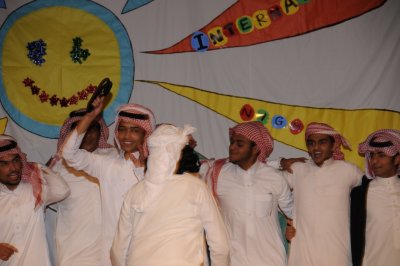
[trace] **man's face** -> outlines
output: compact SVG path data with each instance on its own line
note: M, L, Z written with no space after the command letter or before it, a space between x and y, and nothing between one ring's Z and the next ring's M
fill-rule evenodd
M311 134L306 141L306 145L308 150L309 155L317 166L321 166L325 160L327 160L331 158L332 157L335 146L335 144L330 136L325 134Z
M91 124L86 133L84 137L80 146L80 149L84 149L90 152L92 152L98 148L100 136L100 125L96 122L95 122Z
M19 155L17 154L10 154L12 155L7 155L0 158L0 182L6 186L9 188L7 189L13 190L17 187L21 180L22 172L22 165L23 167L22 161Z
M229 154L229 160L231 163L239 165L242 168L246 170L254 164L257 159L258 154L256 146L253 142L243 136L239 135L233 134L230 139Z
M370 163L373 171L375 175L384 178L391 177L395 175L400 164L400 155L394 156L391 157L382 152L371 152L371 156Z
M117 131L117 138L120 144L122 150L128 153L131 153L137 151L139 146L143 145L144 138L146 133L146 131L132 122L127 122L121 121L119 124Z

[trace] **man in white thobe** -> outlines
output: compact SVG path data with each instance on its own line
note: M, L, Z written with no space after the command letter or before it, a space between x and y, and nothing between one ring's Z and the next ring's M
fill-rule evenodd
M179 175L174 174L182 149L188 141L188 137L195 129L187 125L183 129L170 125L160 125L148 139L148 144L150 153L147 164L147 170L144 180L135 185L127 194L121 212L118 228L111 251L111 258L114 266L136 265L157 266L185 266L204 265L204 231L210 250L211 264L217 266L227 266L229 259L229 247L226 229L216 203L211 193L203 181L187 173Z
M15 139L6 135L0 135L0 244L0 266L7 266L34 265L46 266L50 266L50 262L44 223L44 205L64 199L70 192L68 186L62 178L47 167L26 161L26 156L19 148Z
M400 264L400 131L393 129L381 129L370 134L364 142L359 145L359 154L365 154L366 162L366 172L361 186L353 190L352 195L352 232L353 266L373 266L377 265L396 266Z
M68 134L74 129L76 125L83 117L87 110L79 110L71 113L69 118L66 119L61 129L57 147L58 152L53 158L50 164L50 168L61 175L68 184L71 190L71 194L64 200L51 206L57 210L56 217L56 225L53 234L56 245L56 266L97 266L101 265L102 251L101 202L98 180L82 171L75 170L67 165L61 158L61 149ZM102 118L98 117L90 126L85 135L80 148L93 153L114 156L118 153L114 147L107 143L109 134L107 126ZM47 209L46 216L52 211Z
M291 217L293 201L289 186L277 170L267 165L266 160L273 150L273 139L262 123L258 122L245 122L237 125L229 130L230 139L229 154L229 160L223 159L215 161L212 167L207 170L206 182L211 185L213 193L218 199L225 222L227 226L230 240L230 248L231 266L250 266L261 265L282 266L287 264L286 254L278 218L278 206L287 216ZM206 165L200 170L203 174L206 170Z
M362 172L359 168L352 164L343 160L344 156L340 149L341 144L349 149L347 141L336 131L328 125L321 123L311 123L307 126L305 135L307 148L311 159L305 163L296 163L292 165L292 174L284 174L293 190L294 200L294 209L293 222L296 232L291 244L289 258L289 265L296 266L351 266L352 262L350 242L350 191L361 183Z
M82 170L90 175L98 178L100 185L102 216L102 252L103 256L101 266L111 265L110 256L110 250L117 226L119 216L124 196L131 187L143 178L144 174L144 161L148 154L147 147L145 141L155 127L155 122L153 114L150 110L142 106L135 104L129 104L121 106L117 112L115 130L115 141L121 154L111 156L91 153L85 150L79 149L86 131L92 122L101 112L103 108L103 96L93 102L94 110L83 117L79 122L75 130L72 131L64 145L62 155L69 166L78 170Z

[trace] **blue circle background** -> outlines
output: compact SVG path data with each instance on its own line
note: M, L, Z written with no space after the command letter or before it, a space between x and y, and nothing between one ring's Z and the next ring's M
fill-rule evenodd
M209 48L209 41L208 36L204 33L200 31L198 31L193 34L192 33L191 41L191 45L192 49L198 52L204 52L208 50ZM194 37L196 36L201 36L202 43L204 48L202 49L198 49L200 48L199 45L197 38Z
M274 117L272 119L272 126L277 129L282 129L282 128L286 127L287 123L287 122L286 118L280 115L274 115ZM277 122L278 118L280 122L280 123Z

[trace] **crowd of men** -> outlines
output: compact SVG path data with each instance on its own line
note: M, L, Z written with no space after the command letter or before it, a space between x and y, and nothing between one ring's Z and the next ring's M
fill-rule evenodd
M274 148L274 140L265 126L259 122L243 122L229 129L229 157L200 163L194 149L195 143L191 134L196 130L191 126L177 127L170 124L156 125L154 114L146 107L136 104L127 104L120 107L115 118L115 147L107 143L109 132L101 116L105 100L101 97L94 101L92 112L81 110L71 113L61 129L56 153L46 166L28 161L13 137L0 134L0 266L14 266L21 265L44 266L51 265L44 220L46 206L50 206L57 211L55 229L47 232L48 239L54 239L55 266L197 266L201 265L230 266L348 266L398 266L400 260L400 131L396 129L384 129L372 132L364 142L359 144L358 152L365 157L365 172L344 159L342 148L350 149L350 145L342 135L329 125L318 122L309 123L305 130L305 142L310 159L283 159L277 162L267 161ZM287 221L286 238L291 242L289 252L285 249L277 213L283 214Z

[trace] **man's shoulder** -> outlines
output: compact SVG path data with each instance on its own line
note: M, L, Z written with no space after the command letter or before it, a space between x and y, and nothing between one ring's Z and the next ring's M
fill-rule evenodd
M185 186L200 187L205 187L206 185L204 181L201 178L188 173L184 173L180 175L177 175L177 178L171 181Z
M6 185L1 184L0 187L0 198L2 198L6 200L7 201L11 199L9 198L16 198L23 199L23 201L27 200L28 202L32 202L33 205L34 201L34 196L32 192L32 184L29 182L25 181L21 181L17 186L13 193L10 193L5 186Z
M116 158L120 155L119 154L118 150L114 147L111 147L107 148L100 148L96 149L93 153L105 156L109 156L111 158Z
M351 162L344 160L334 160L334 165L337 167L339 167L345 170L352 171L354 171L362 173L361 169L358 166Z
M303 171L308 169L312 169L315 165L313 161L310 159L309 159L304 162L294 162L291 167L294 174L295 173L299 171Z
M214 159L202 160L199 172L200 176L204 177L209 175L213 171L217 171L219 172L225 170L225 169L233 166L233 164L229 162L227 158L223 158L219 159Z
M97 154L96 158L107 165L114 164L116 164L120 166L121 167L124 165L130 165L126 163L129 160L125 159L125 158L123 154L117 152L115 153L112 151L110 151L110 153L101 154Z
M280 170L273 167L265 163L256 162L258 164L256 169L255 172L256 175L260 174L260 173L264 175L277 176L281 176Z

